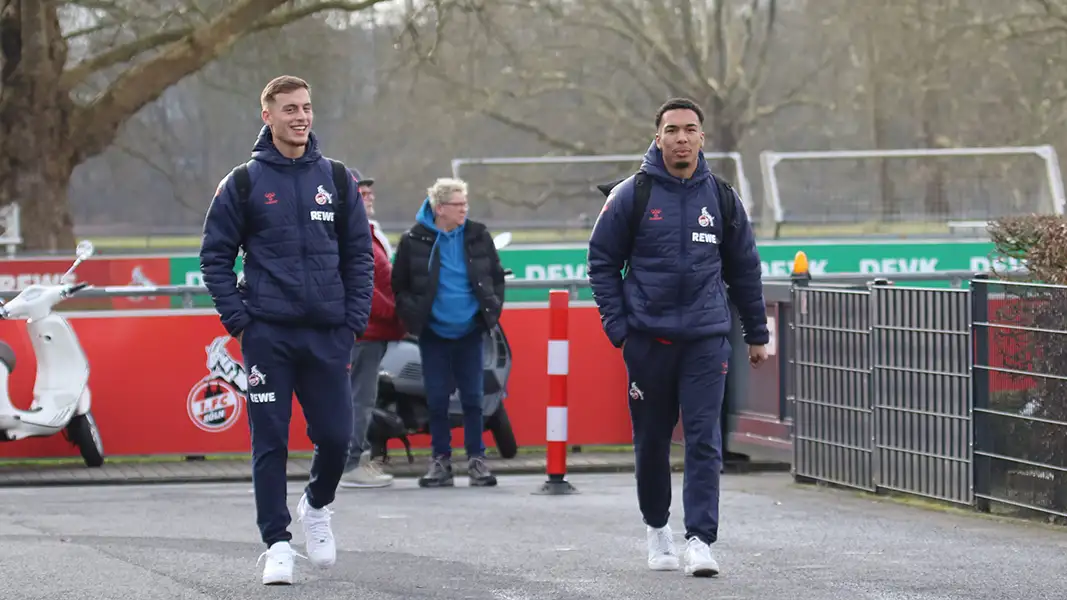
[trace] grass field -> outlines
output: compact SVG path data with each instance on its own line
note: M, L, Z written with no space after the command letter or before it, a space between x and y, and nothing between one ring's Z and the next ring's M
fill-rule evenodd
M945 222L909 222L897 223L872 222L848 224L782 224L778 234L779 239L844 238L855 238L875 235L882 236L917 237L948 236L950 232ZM201 239L199 235L180 236L119 236L93 237L92 241L99 250L126 251L147 250L170 251L194 251L198 249ZM528 229L513 231L513 244L576 243L588 242L589 229ZM395 246L400 232L391 232L386 235ZM761 235L759 239L771 239Z

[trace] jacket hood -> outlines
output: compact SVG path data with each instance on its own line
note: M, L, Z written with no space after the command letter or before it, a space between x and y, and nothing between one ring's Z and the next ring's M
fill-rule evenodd
M670 174L666 169L662 152L653 140L643 158L642 167L649 175L658 180L665 182L683 183L680 179ZM713 175L701 149L697 155L697 166L693 176L684 184L689 185L705 180Z
M430 203L429 197L425 198L416 215L416 221L425 226L436 233L440 233L440 230L435 226L433 212Z
M252 158L261 161L273 164L286 166L296 164L305 164L317 162L322 157L317 138L314 132L310 132L305 152L302 157L295 159L288 158L281 154L275 145L269 126L263 125L252 151Z

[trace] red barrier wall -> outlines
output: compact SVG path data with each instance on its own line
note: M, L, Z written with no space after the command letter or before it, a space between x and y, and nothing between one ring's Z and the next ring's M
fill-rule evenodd
M108 455L247 453L250 449L244 399L227 381L208 377L214 364L222 371L232 360L241 361L239 343L227 337L213 311L160 311L149 316L117 313L78 313L69 316L91 363L90 387L93 394L93 409ZM631 432L626 400L625 372L620 353L605 340L596 307L572 307L570 317L569 444L630 444ZM547 386L547 308L506 308L502 320L515 356L506 405L520 446L543 446L545 441ZM24 322L0 322L0 338L13 346L19 359L11 380L11 395L17 407L29 406L36 366ZM77 456L77 451L61 435L0 444L0 457L44 457ZM311 450L302 413L294 409L290 446L293 451ZM206 403L192 392L209 386L225 393ZM410 441L418 447L428 447L428 436L417 436ZM462 429L454 429L454 445L461 445ZM492 436L486 433L486 445L493 445Z
M95 258L80 265L75 274L75 280L89 283L96 287L136 285L164 285L170 282L170 260L166 257L139 257ZM7 259L0 262L0 290L22 289L33 283L57 283L72 263L72 259ZM98 298L76 297L62 304L63 310L116 309L170 308L171 297L161 296L157 297L130 297Z

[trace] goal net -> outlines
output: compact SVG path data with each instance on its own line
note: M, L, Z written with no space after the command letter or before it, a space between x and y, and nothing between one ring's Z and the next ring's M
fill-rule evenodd
M472 216L488 224L495 230L543 230L547 233L573 231L587 233L592 227L606 199L595 186L634 174L641 165L643 154L628 155L604 155L521 157L457 158L452 161L453 176L464 179L470 187ZM745 176L740 153L704 152L713 172L722 177L734 186L751 216L751 197L749 183Z
M1064 191L1056 152L1051 146L1014 147L803 152L763 152L760 157L766 210L773 214L776 233L786 224L808 229L811 224L871 224L887 232L912 233L952 233L957 229L983 230L989 220L1009 216L1032 214L1062 214L1064 210Z

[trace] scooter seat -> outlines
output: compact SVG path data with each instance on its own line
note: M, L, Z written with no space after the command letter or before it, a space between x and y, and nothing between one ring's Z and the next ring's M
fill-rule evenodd
M9 372L13 372L16 365L16 356L12 347L0 339L0 361L5 365Z

